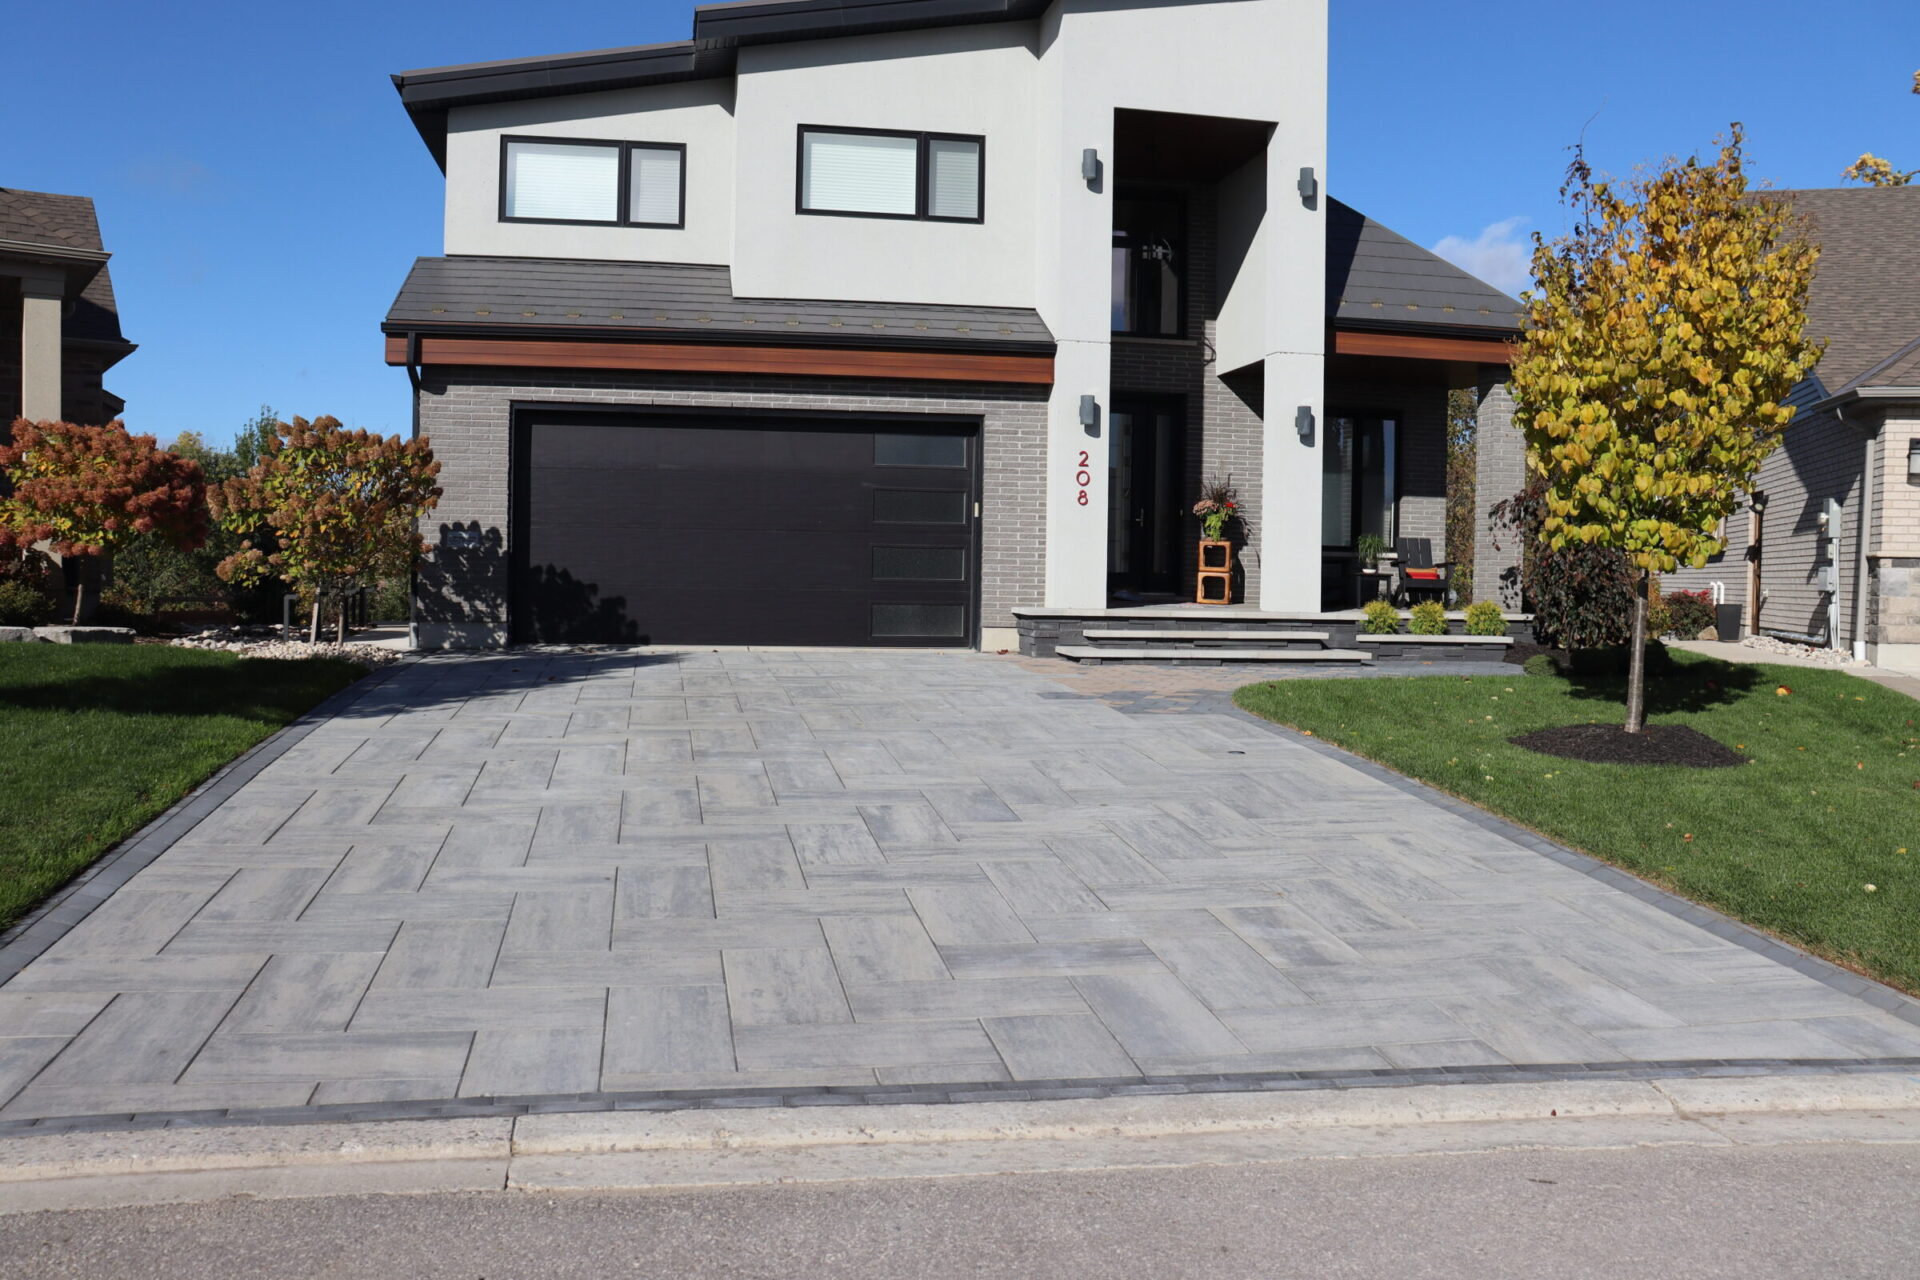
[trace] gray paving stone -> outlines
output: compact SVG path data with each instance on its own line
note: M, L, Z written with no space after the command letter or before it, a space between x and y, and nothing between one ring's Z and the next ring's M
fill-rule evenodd
M119 995L38 1077L51 1086L70 1086L109 1083L167 1083L178 1079L235 1001L229 992L144 992Z
M383 958L376 953L278 955L270 959L220 1026L227 1031L247 1033L345 1031Z
M736 1067L725 987L718 986L665 986L618 989L610 992L605 1033L603 1089L649 1087L636 1081L649 1077L678 1075L710 1082Z
M985 1018L981 1023L1003 1059L1013 1080L1090 1079L1141 1075L1141 1071L1097 1016L1089 1015L1040 1015Z
M1074 978L1076 987L1115 1038L1131 1055L1208 1054L1231 1054L1246 1047L1172 973L1150 972L1133 974L1085 974Z
M1023 661L953 654L606 651L433 656L394 673L227 798L176 817L186 833L153 864L93 876L48 914L49 926L81 922L0 991L0 1042L32 1076L0 1117L343 1104L393 1116L424 1101L586 1090L774 1090L821 1085L948 1086L1095 1076L1482 1071L1498 1065L1804 1055L1845 1062L1920 1051L1901 996L1665 898L1650 887L1230 710L1216 680L1169 668L1129 672L1122 694L1098 671L1032 672Z
M1311 1003L1310 997L1239 937L1227 936L1148 937L1147 944L1172 974L1213 1011L1286 1008Z
M918 917L909 913L896 915L875 914L823 917L822 924L837 972L843 984L900 982L913 983L945 980L951 976Z
M753 1026L818 1023L843 1023L853 1021L831 954L823 949L729 948L722 955L732 1022L736 1029Z
M381 1032L325 1034L218 1035L208 1042L181 1079L187 1084L364 1078L456 1076L463 1070L473 1038L472 1031L447 1032Z
M0 1104L5 1104L29 1083L70 1041L70 1035L36 1036L8 1034L0 1037Z
M466 921L410 920L402 924L371 985L373 990L468 989L486 986L498 956L506 925L505 921Z

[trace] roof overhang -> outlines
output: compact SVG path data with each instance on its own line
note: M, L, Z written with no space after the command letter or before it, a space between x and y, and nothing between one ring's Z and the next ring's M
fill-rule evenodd
M1365 326L1337 320L1330 325L1327 354L1505 365L1511 364L1511 344L1517 335L1510 331L1469 329L1464 326L1437 326L1426 328L1410 326Z
M49 275L57 274L64 277L66 292L77 295L97 276L110 257L110 252L35 241L0 239L0 274L19 274L18 268L42 269ZM10 262L16 270L7 269Z
M1920 402L1920 386L1868 386L1847 389L1812 404L1809 409L1814 412L1825 412L1851 404L1866 402L1874 404L1882 404L1890 402Z
M708 5L695 10L693 39L687 41L421 69L394 74L391 78L411 119L437 162L444 170L448 112L456 107L732 76L739 47L910 30L1033 19L1044 12L1050 0L749 0L745 3Z

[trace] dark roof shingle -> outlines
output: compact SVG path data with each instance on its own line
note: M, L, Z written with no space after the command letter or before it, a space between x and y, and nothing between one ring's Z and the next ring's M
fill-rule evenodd
M0 188L0 239L59 249L74 249L98 252L105 251L94 206L90 197ZM82 290L73 311L64 319L63 334L67 339L124 343L109 269L103 264Z
M1822 246L1808 305L1808 333L1829 343L1815 376L1830 395L1857 385L1914 385L1911 365L1889 359L1920 337L1920 186L1796 190L1781 192L1809 220L1811 236Z
M385 320L388 331L499 328L568 330L679 337L722 335L736 341L751 336L770 345L799 342L874 346L1051 349L1054 339L1036 312L1028 309L876 302L777 300L734 297L728 267L663 263L491 257L418 258Z
M1327 314L1331 320L1396 327L1461 327L1510 331L1519 329L1522 307L1516 300L1339 201L1329 199L1327 215Z

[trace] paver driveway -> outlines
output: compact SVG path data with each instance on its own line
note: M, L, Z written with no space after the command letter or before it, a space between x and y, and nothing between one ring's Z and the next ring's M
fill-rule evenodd
M621 651L434 658L408 667L298 743L0 991L0 1118L708 1086L945 1082L1389 1066L1779 1057L1840 1059L1920 1053L1920 1029L1235 713L1129 714L1014 660L959 654Z

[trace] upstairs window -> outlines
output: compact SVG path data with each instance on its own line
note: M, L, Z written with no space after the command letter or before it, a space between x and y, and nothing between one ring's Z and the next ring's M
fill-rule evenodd
M970 136L802 126L799 135L798 212L812 213L978 223L983 220L983 138Z
M509 137L503 139L500 218L506 221L594 224L673 228L684 227L684 144Z

